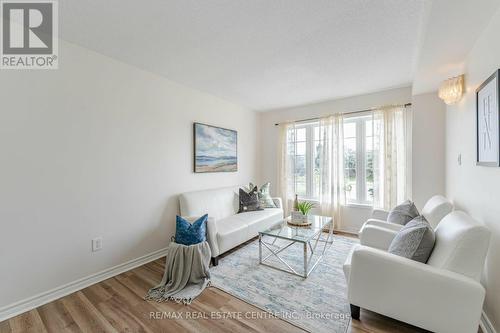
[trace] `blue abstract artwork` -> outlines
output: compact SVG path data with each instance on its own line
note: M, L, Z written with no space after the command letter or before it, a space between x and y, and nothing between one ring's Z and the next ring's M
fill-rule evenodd
M237 133L236 131L194 122L194 170L196 173L215 172L233 172L237 171Z

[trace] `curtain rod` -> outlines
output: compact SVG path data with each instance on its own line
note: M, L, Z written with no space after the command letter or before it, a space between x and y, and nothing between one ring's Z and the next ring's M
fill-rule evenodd
M351 114L367 112L372 111L379 109L378 107L368 109L355 111L342 112L341 114ZM294 122L302 122L309 121L318 120L322 117L316 117L312 118L304 119L293 121ZM393 105L390 106L402 106L406 108L412 105L412 103L405 103L407 104ZM275 127L276 126L280 125L280 123L275 123Z

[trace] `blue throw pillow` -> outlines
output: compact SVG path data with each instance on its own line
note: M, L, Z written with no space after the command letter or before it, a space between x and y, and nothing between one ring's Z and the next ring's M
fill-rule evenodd
M194 222L192 224L180 216L176 216L176 229L175 242L179 244L188 245L192 245L197 244L206 240L206 223L208 218L208 214L205 214Z

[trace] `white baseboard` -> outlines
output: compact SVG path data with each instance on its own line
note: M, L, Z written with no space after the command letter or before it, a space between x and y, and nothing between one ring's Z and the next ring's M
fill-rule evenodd
M351 230L347 229L347 230L345 229L335 228L334 231L343 233L348 234L354 236L359 236L359 235L358 231Z
M141 257L129 261L83 278L77 280L53 289L28 298L0 308L0 322L60 298L85 288L96 283L120 274L160 258L166 255L167 248L163 248Z
M481 316L480 325L481 329L483 332L484 333L497 333L491 322L484 311L483 311Z

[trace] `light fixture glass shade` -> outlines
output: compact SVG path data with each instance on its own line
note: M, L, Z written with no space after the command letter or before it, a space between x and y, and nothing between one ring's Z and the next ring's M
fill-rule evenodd
M457 102L462 98L464 91L464 75L459 75L461 76L454 77L444 81L439 89L438 95L448 106Z

